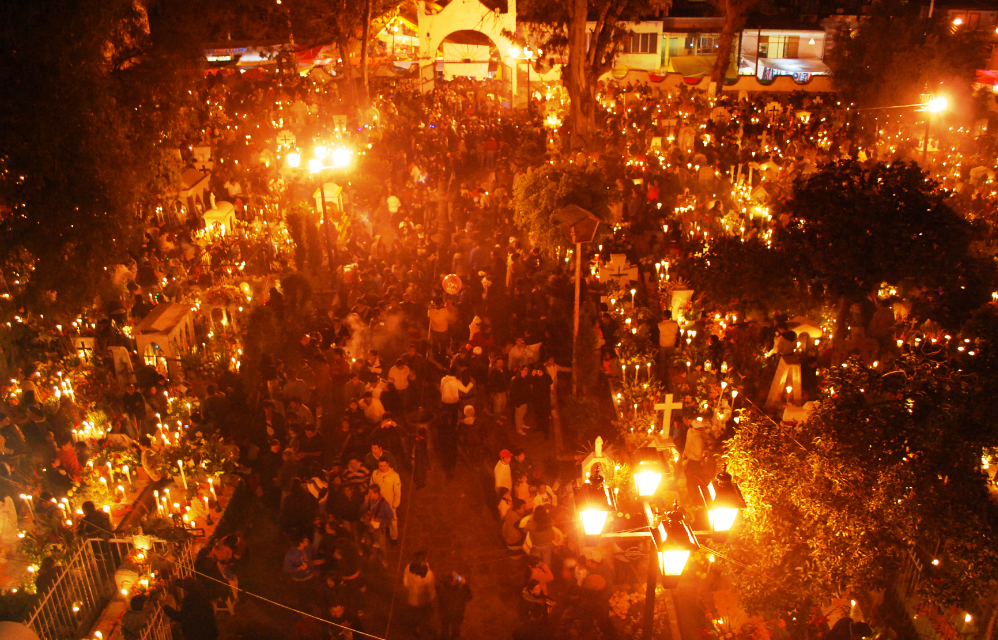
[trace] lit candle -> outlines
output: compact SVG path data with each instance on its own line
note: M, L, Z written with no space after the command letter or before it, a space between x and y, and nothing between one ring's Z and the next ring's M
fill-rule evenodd
M178 466L180 469L181 476L183 485L185 490L189 489L187 485L186 477L183 466L183 461L178 461Z
M217 496L215 490L213 486L213 479L214 478L210 477L208 479L213 501L217 504L218 504Z
M130 468L126 465L122 467L122 470L125 476L130 490L132 488L132 484L130 478L129 469Z
M161 515L162 513L162 505L160 501L160 495L158 490L154 491L155 500L157 508L157 513Z
M107 465L109 473L109 481L113 484L115 480L112 465L112 463L108 461Z
M125 489L123 485L117 485L117 490L121 492L121 499L123 503L126 499L126 493Z
M635 383L637 383L640 369L640 365L639 364L635 364Z
M650 363L646 363L648 380L650 383L651 379L651 375L650 371L651 367L651 363L649 362Z
M205 505L205 513L208 514L209 510L209 500L208 496L203 496L203 498Z

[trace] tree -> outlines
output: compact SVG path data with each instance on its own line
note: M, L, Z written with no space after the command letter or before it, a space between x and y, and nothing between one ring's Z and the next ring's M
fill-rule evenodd
M983 542L998 534L998 506L989 495L987 476L981 471L981 451L998 443L989 394L980 390L978 376L961 372L957 364L917 352L900 357L887 371L868 369L856 360L829 370L826 391L804 424L782 425L760 414L743 413L736 435L728 443L728 470L737 478L748 505L730 543L731 558L745 565L732 572L732 578L747 608L774 616L807 618L814 606L869 589L890 588L907 553L939 560L938 567L928 563L929 578L918 583L922 596L939 607L969 606L993 587L992 579L998 569L998 548Z
M770 248L756 237L745 241L740 237L722 236L712 240L706 249L684 261L683 274L696 291L706 293L711 300L719 305L726 305L732 300L750 299L772 308L786 308L794 303L798 297L794 280L786 265L786 256L782 251Z
M0 58L0 77L6 92L0 107L0 127L4 132L0 163L0 265L20 304L39 310L56 306L74 311L92 302L107 267L122 259L142 220L165 191L175 186L180 167L174 159L180 142L195 122L194 92L199 78L195 49L185 42L177 12L193 11L185 0L147 13L141 4L127 0L110 0L98 3L38 1L6 5L0 42L6 54Z
M719 11L724 18L724 22L718 46L717 57L711 72L711 81L715 83L715 89L716 95L720 95L731 62L733 46L736 38L741 32L744 27L748 12L758 4L760 0L710 0L711 4Z
M843 98L861 107L918 104L926 88L935 89L944 83L947 92L961 92L968 98L975 71L983 61L986 49L973 32L955 29L945 20L946 12L937 12L934 22L922 17L923 5L901 0L888 0L873 4L870 15L856 33L844 34L838 38L830 52L829 63L834 72L833 79ZM918 64L911 64L911 60L918 60Z
M551 215L560 208L572 204L583 207L605 222L610 219L610 203L616 192L616 186L606 181L602 172L596 169L585 169L572 165L561 167L545 165L529 172L518 179L514 185L514 220L519 227L535 236L537 242L542 246L553 249L565 246L567 242L562 226L551 219ZM606 225L600 225L600 230L605 230Z
M574 147L596 145L596 88L600 77L612 69L615 57L625 39L630 37L624 25L627 21L639 19L643 9L647 8L647 0L571 0L564 2L549 0L526 0L518 5L518 21L540 25L548 34L547 48L568 48L568 62L562 73L562 81L570 96L569 121ZM590 21L594 27L588 29Z
M784 234L776 239L780 249L785 251L795 275L804 282L819 285L829 297L840 301L840 321L851 302L860 301L877 292L883 283L899 285L904 281L932 294L934 309L950 309L938 317L957 327L969 312L986 302L994 267L970 255L971 225L946 203L947 195L913 163L898 162L867 167L853 161L840 161L796 182L785 210L791 218ZM972 289L974 299L964 299Z

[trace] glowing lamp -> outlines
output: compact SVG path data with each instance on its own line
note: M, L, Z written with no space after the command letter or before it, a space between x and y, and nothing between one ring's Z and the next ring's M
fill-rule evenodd
M322 170L323 166L322 161L317 158L313 158L308 161L308 168L311 173L318 173Z
M316 158L321 160L325 158L328 152L326 146L316 146L314 150Z
M514 45L509 48L509 55L513 58L519 58L521 53L520 47Z
M613 495L608 488L604 486L603 479L599 469L599 464L594 464L589 482L576 489L575 497L585 534L589 536L597 536L601 534L610 511L614 509Z
M699 549L699 545L693 531L686 522L681 512L677 509L666 515L665 519L652 529L652 534L658 554L659 567L663 576L662 583L665 588L671 589L677 587L681 575L687 564L691 553Z
M296 153L290 153L287 157L287 163L289 167L294 168L298 168L300 165L301 158L300 154Z
M635 464L633 473L637 492L639 496L650 496L654 495L661 481L664 469L659 452L650 446L637 451Z
M731 475L723 471L707 486L706 493L701 486L700 491L707 509L711 529L715 538L721 540L725 538L732 527L741 509L745 508L746 504L738 487L733 483Z
M926 104L926 108L929 112L938 113L947 109L948 107L948 99L944 96L937 96L930 99Z
M339 147L332 152L332 162L334 166L341 168L348 166L352 160L352 153L347 147Z

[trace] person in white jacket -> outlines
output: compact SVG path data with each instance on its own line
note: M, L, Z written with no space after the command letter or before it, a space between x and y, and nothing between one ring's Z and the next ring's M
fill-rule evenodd
M467 393L473 388L474 384L473 380L466 385L455 375L457 371L453 370L450 373L442 378L440 384L441 398L443 406L443 414L442 419L447 421L450 426L456 425L459 416L460 398L460 393Z
M401 482L399 474L392 468L388 460L382 456L378 463L378 469L372 473L371 482L379 486L382 498L391 506L395 516L391 523L389 533L392 544L397 544L398 536L398 509L401 499Z
M430 627L433 611L433 603L436 595L434 575L427 564L425 552L417 552L413 557L412 562L406 566L403 583L407 593L407 602L410 609L412 626L410 632L417 638L433 633Z

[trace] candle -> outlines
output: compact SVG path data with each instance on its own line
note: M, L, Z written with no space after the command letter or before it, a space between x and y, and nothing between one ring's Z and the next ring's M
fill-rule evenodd
M215 490L213 486L213 479L214 478L210 477L208 479L213 501L218 505L218 501L217 496Z
M639 382L638 381L639 372L640 368L640 365L636 364L635 365L635 383Z
M203 496L203 498L205 505L205 509L206 515L209 511L209 500L208 496Z
M183 485L185 490L189 489L188 488L186 478L183 466L183 461L178 461L178 466L180 469L181 476Z
M132 484L130 478L129 469L130 468L126 465L122 467L122 470L125 476L130 490L132 488Z
M738 394L737 390L733 389L731 393L732 395L732 401L731 405L732 415L733 413L735 404L735 400Z
M109 481L113 484L115 480L112 465L112 463L108 461L107 465L109 473Z
M32 518L34 517L33 505L32 500L32 496L24 494L20 494L20 498L25 501L27 505Z
M157 510L157 513L161 515L162 513L162 505L160 501L160 495L158 490L155 490L154 493Z
M650 363L646 363L648 380L650 383L651 379L651 375L650 371L651 367L651 363L649 362Z
M117 485L117 490L121 492L121 499L123 503L126 499L126 493L125 489L123 485Z
M635 299L636 289L631 289L630 292L632 296L632 310L634 307L635 303Z
M626 375L626 365L622 365L622 380Z

